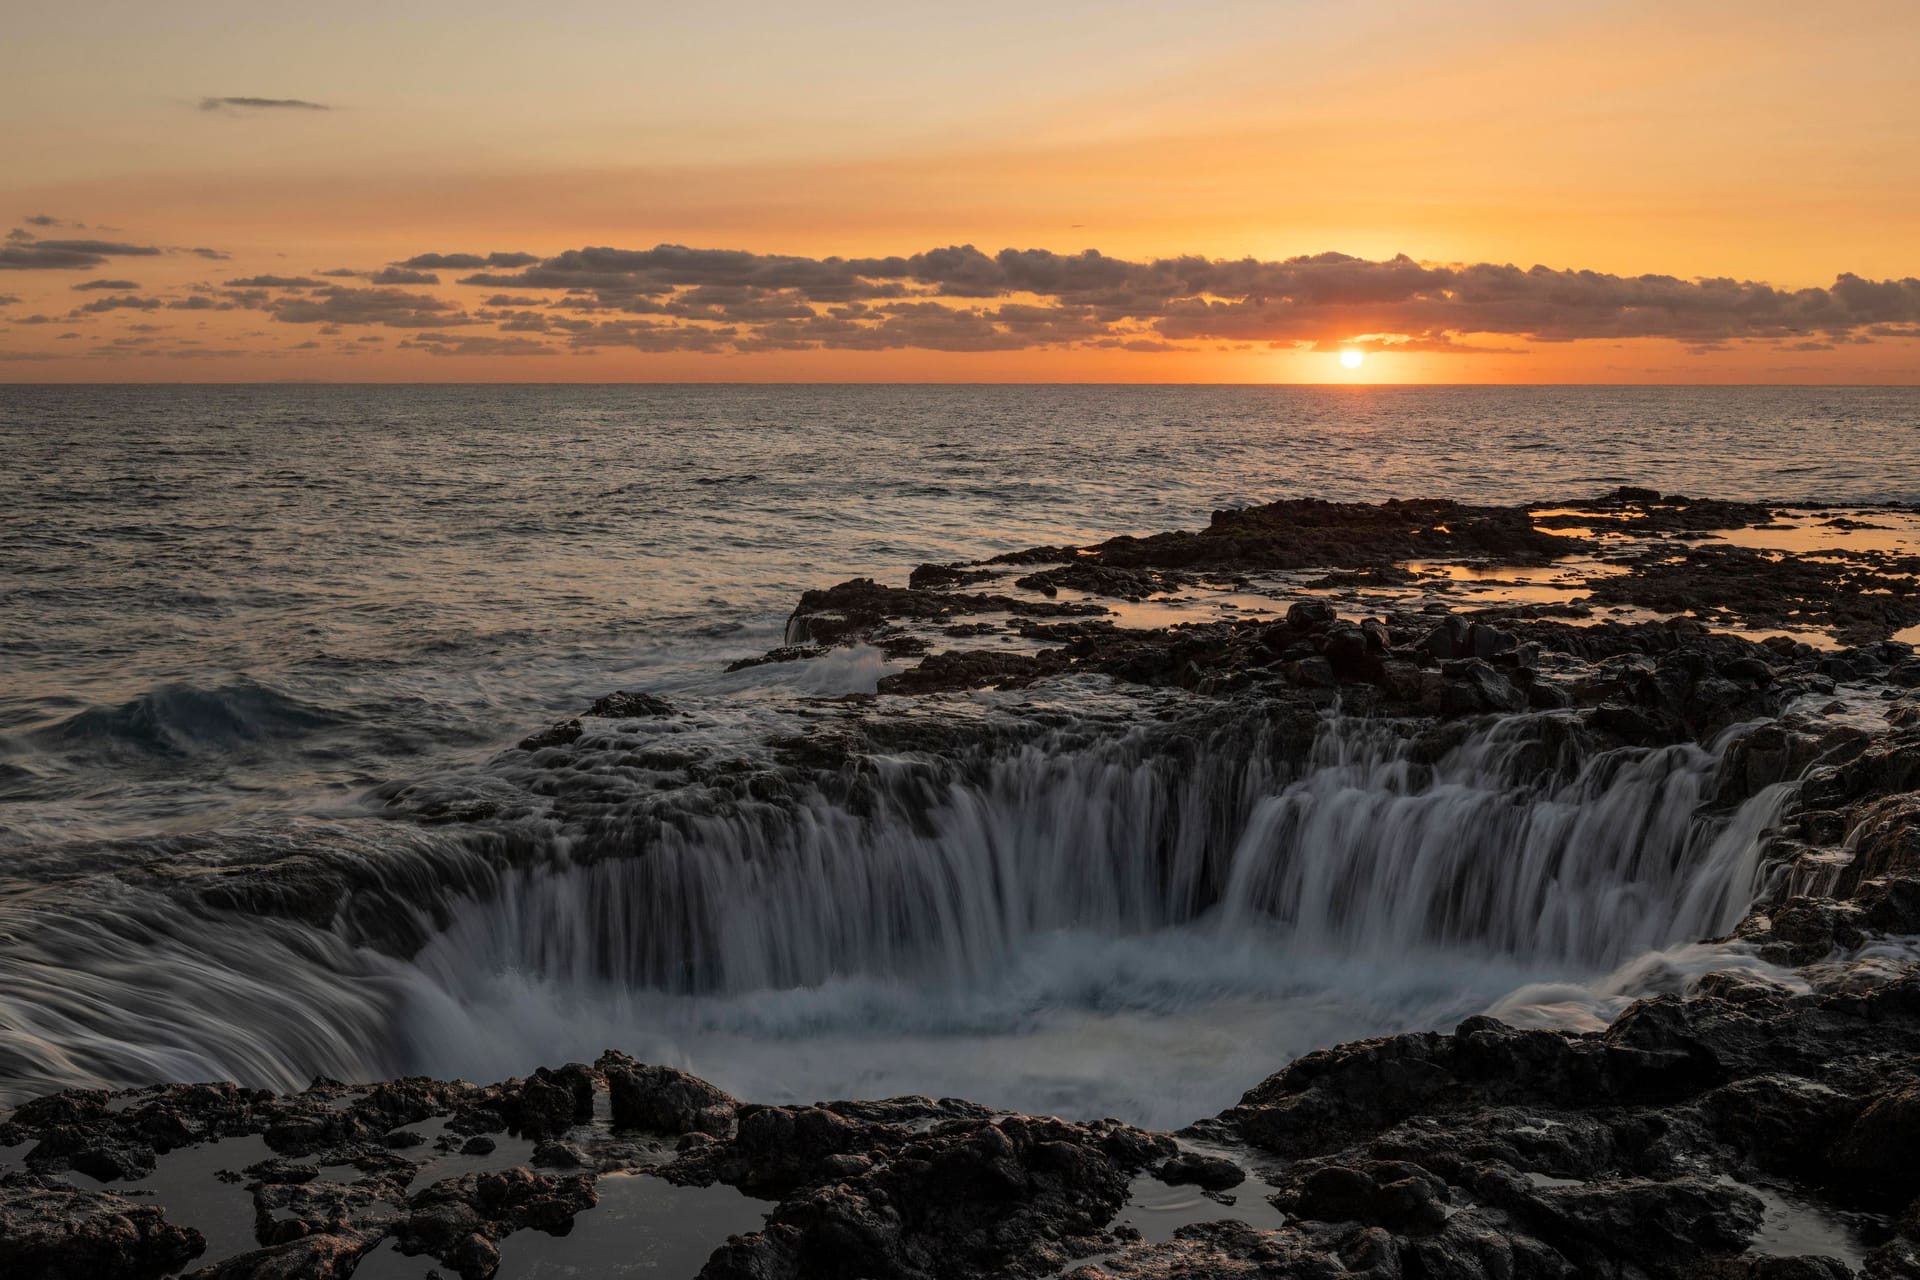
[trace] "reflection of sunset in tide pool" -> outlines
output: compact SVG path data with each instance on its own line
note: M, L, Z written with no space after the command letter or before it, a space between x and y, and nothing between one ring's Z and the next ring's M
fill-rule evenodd
M1894 553L1905 555L1920 554L1920 512L1870 508L1794 513L1794 518L1804 523L1777 522L1771 526L1714 531L1714 540L1730 545L1805 554L1839 550ZM1846 521L1852 528L1831 521Z

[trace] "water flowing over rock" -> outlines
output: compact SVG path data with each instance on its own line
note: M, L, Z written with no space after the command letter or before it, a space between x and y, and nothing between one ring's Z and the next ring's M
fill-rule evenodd
M1133 625L1165 592L1241 592L1258 573L1340 569L1328 591L1402 591L1401 559L1451 553L1535 566L1580 541L1516 509L1430 504L1288 504L1217 514L1207 530L1003 556L1028 570L924 565L903 589L862 578L803 597L767 664L734 663L745 694L731 701L623 688L488 760L378 788L362 811L91 849L0 908L0 1085L18 1109L1 1126L0 1245L43 1267L154 1275L196 1257L207 1275L346 1275L389 1248L485 1280L532 1234L563 1243L610 1176L759 1198L763 1224L712 1243L706 1277L1313 1275L1688 1278L1907 1274L1914 1262L1920 1191L1903 1162L1920 1109L1913 935L1920 934L1920 717L1904 676L1913 649L1878 634L1847 650L1713 633L1696 618L1582 619L1531 606L1469 611L1403 600L1372 611L1312 593L1209 622ZM251 1207L248 1234L138 1199L211 1150L259 1142L224 1185ZM1657 537L1764 525L1770 510L1621 491L1565 518L1645 524ZM1145 1184L1198 1198L1186 1224L1151 1239L1134 1226ZM989 1100L872 1097L902 1082ZM842 662L857 687L790 683Z

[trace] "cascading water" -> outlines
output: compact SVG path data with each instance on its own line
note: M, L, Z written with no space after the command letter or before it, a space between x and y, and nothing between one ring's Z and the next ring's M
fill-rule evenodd
M546 860L493 877L486 891L415 904L445 925L404 962L286 920L270 934L275 986L296 999L269 999L249 971L267 952L228 947L224 919L154 928L135 982L109 948L69 935L62 963L81 972L67 992L37 979L32 998L49 1011L0 1049L34 1061L26 1081L221 1074L283 1087L316 1072L374 1077L404 1071L496 1077L615 1046L689 1067L757 1100L943 1091L1023 1108L1178 1123L1221 1106L1289 1056L1341 1038L1447 1023L1530 981L1590 979L1644 952L1725 931L1755 892L1762 836L1789 792L1777 785L1720 814L1704 806L1728 744L1592 752L1567 717L1543 714L1489 720L1439 751L1382 723L1329 718L1305 759L1290 761L1256 730L1169 737L1144 728L952 754L871 756L781 802L708 806L554 842ZM151 1000L150 1020L179 1023L178 1054L113 1052L115 1018Z
M1542 718L1497 720L1432 765L1415 763L1376 727L1337 723L1317 744L1315 766L1302 779L1256 805L1235 851L1221 915L1223 929L1282 926L1299 947L1372 955L1422 945L1504 953L1552 966L1614 963L1643 950L1720 933L1734 925L1755 889L1761 833L1776 815L1788 788L1778 785L1753 798L1728 822L1701 813L1703 796L1718 763L1718 752L1687 744L1649 751L1619 750L1578 758L1571 739L1543 760Z
M633 1042L762 1098L941 1088L1016 1105L1084 1112L1121 1109L1167 1121L1222 1104L1284 1057L1336 1038L1443 1022L1473 1012L1532 977L1592 977L1645 951L1726 931L1755 892L1762 837L1790 790L1772 786L1725 815L1703 807L1727 744L1590 752L1565 716L1492 720L1431 762L1389 725L1337 718L1325 722L1305 763L1287 766L1232 734L1175 756L1142 730L1058 754L1043 740L975 762L879 760L852 804L816 793L781 811L708 814L659 829L643 855L514 876L486 901L469 904L415 961L427 981L410 1021L422 1066L479 1060L498 1070L534 1045Z

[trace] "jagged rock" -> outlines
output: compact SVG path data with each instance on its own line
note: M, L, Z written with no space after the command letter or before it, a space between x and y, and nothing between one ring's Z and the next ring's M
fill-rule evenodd
M1131 1173L1145 1160L1171 1152L1172 1144L1120 1126L1078 1125L1013 1115L997 1122L960 1120L940 1125L925 1134L875 1135L892 1147L889 1160L844 1165L824 1161L814 1167L837 1177L788 1196L758 1234L736 1238L716 1252L701 1274L704 1280L782 1280L831 1274L899 1277L903 1280L970 1277L1059 1266L1098 1247L1101 1229L1124 1203ZM839 1129L835 1145L857 1145L862 1139Z
M1414 1164L1373 1160L1364 1169L1328 1164L1310 1172L1292 1195L1283 1194L1278 1201L1297 1217L1325 1221L1357 1221L1376 1224L1401 1235L1424 1235L1438 1229L1449 1216L1447 1183Z
M556 1177L518 1168L493 1173L473 1174L437 1182L409 1199L407 1216L399 1222L395 1234L399 1249L406 1254L429 1254L456 1270L464 1280L488 1280L498 1267L497 1241L516 1230L531 1229L559 1235L570 1231L575 1215L598 1204L591 1175L579 1174Z
M1920 1148L1920 1084L1911 1084L1882 1093L1869 1104L1839 1139L1832 1152L1832 1165L1837 1175L1856 1182L1877 1200L1904 1203L1920 1193L1920 1165L1913 1157Z
M1110 566L1079 560L1064 566L1017 578L1014 586L1053 597L1061 588L1095 595L1137 601L1153 595L1174 591L1191 583L1191 578L1184 574Z
M556 1071L541 1068L520 1085L517 1098L509 1102L510 1126L525 1137L538 1140L563 1134L570 1128L591 1118L597 1077L590 1068L578 1063L565 1066Z
M1534 1196L1539 1212L1528 1226L1575 1261L1623 1258L1642 1265L1664 1267L1715 1254L1732 1254L1743 1250L1762 1222L1762 1203L1750 1193L1702 1178L1678 1178L1664 1181L1626 1180L1539 1189Z
M899 620L935 621L972 613L1004 612L1033 617L1087 616L1107 613L1103 605L1038 601L1027 598L884 586L871 579L854 579L831 588L805 592L787 623L787 643L829 645L852 643L866 638L873 632Z
M962 565L944 565L927 563L918 566L910 573L909 586L915 589L923 590L954 586L969 586L998 577L999 573L989 570L970 569Z
M688 1073L671 1068L640 1063L623 1054L610 1051L596 1061L595 1068L605 1077L609 1092L613 1122L617 1127L642 1129L667 1134L704 1133L722 1136L731 1130L738 1104L730 1095Z
M828 652L828 647L819 645L791 645L778 647L762 655L748 657L736 660L728 664L724 669L730 673L763 665L811 659Z
M1660 548L1633 562L1629 572L1588 581L1589 598L1601 603L1628 603L1669 614L1692 614L1753 628L1830 626L1845 643L1864 644L1886 640L1893 632L1920 623L1920 596L1910 583L1920 558L1858 552L1829 558L1782 557L1744 546L1716 545L1690 547L1677 558Z
M1337 617L1334 605L1324 600L1310 599L1296 602L1288 608L1285 620L1287 627L1295 631L1310 631L1331 625Z
M1169 1158L1155 1172L1156 1178L1170 1185L1194 1185L1206 1190L1221 1191L1238 1185L1246 1179L1245 1171L1232 1161L1221 1157L1199 1155L1191 1152L1183 1152Z
M1066 665L1063 660L1014 652L983 650L954 650L930 655L914 668L882 678L876 687L879 693L922 693L940 690L961 690L988 686L1011 688L1024 686L1040 676L1060 670Z
M643 692L618 691L596 700L585 714L593 717L617 719L654 718L671 715L674 709L668 702L656 696Z
M0 1275L41 1280L141 1280L175 1270L202 1252L206 1243L198 1231L168 1223L163 1208L135 1203L108 1192L82 1190L57 1178L21 1173L0 1174Z
M580 1147L558 1142L548 1141L537 1144L532 1155L532 1164L537 1167L560 1168L581 1168L589 1165L590 1157Z
M1339 503L1302 499L1213 512L1207 529L1115 538L1087 549L1042 548L996 557L988 563L1024 563L1084 560L1108 566L1136 568L1232 570L1384 567L1398 561L1449 556L1489 558L1516 564L1544 563L1580 549L1580 540L1539 531L1523 508L1479 507L1442 500L1392 500L1381 504Z
M340 1232L305 1236L258 1250L242 1253L219 1264L193 1273L188 1280L332 1280L353 1275L361 1259L376 1244L376 1238L353 1232Z
M1441 688L1437 710L1449 715L1470 715L1488 712L1517 712L1528 707L1528 699L1504 674L1481 659L1470 658L1444 663L1441 673L1445 681Z
M577 719L569 719L555 724L547 729L520 740L519 748L530 752L570 744L578 740L585 731Z

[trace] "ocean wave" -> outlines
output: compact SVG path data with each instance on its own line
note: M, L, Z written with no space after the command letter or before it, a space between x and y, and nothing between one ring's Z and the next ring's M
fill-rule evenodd
M139 756L176 757L227 753L265 742L298 738L340 724L342 716L263 684L242 680L208 688L188 682L167 683L117 705L95 705L32 735L38 747L62 752L111 757Z

